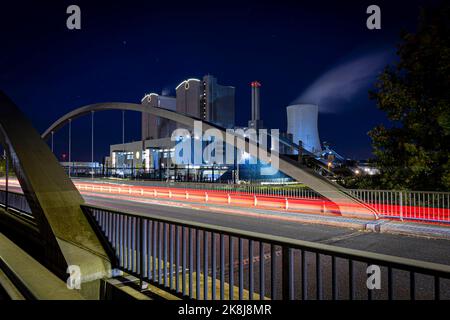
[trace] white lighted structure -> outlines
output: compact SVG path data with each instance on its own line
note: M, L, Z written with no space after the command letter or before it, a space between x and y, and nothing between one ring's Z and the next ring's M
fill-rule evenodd
M322 151L318 130L318 106L313 104L295 104L287 107L287 118L288 126L287 130L293 137L293 142L297 144L301 139L303 146L303 148L313 153Z

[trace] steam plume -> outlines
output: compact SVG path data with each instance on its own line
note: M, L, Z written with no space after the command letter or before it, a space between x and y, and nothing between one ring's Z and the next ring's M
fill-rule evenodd
M365 55L334 67L321 76L300 95L293 103L311 103L318 104L320 112L327 113L335 113L345 108L346 102L350 101L355 95L363 89L369 87L369 84L375 80L375 76L384 66L389 55L385 52L375 54Z

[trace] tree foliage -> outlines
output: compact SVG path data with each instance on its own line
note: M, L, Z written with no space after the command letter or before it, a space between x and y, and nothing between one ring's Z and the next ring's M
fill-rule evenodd
M370 97L376 101L378 108L385 112L391 122L390 126L379 125L369 132L372 142L376 162L382 173L376 180L378 187L389 189L436 190L450 191L450 5L441 5L440 8L423 10L419 19L419 25L416 33L403 33L397 51L398 61L395 65L386 67L376 82L374 91L370 92Z

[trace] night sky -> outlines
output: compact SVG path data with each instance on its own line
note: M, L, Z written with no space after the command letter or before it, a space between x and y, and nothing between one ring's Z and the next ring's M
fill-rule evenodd
M139 102L145 93L166 91L174 95L174 89L183 79L211 74L219 78L219 83L236 86L236 123L245 126L250 116L250 81L257 80L261 82L261 113L266 126L286 130L286 106L296 101L307 102L320 102L319 129L321 140L330 142L336 151L347 157L362 159L371 156L370 139L366 133L377 124L386 121L384 114L368 98L368 91L373 85L377 73L387 64L395 61L395 47L402 29L414 32L420 6L431 1L242 1L238 2L222 1L77 1L14 1L14 5L0 3L0 86L32 120L37 129L42 133L56 119L72 109L91 103L112 101ZM109 144L121 143L121 111L96 113L96 147L95 160L100 161L109 151ZM72 159L76 161L90 161L90 116L73 121L73 134ZM140 140L140 113L126 112L126 141ZM366 7L374 3L381 7L382 30L368 30L366 26ZM66 7L75 3L81 7L81 30L67 30L66 25ZM59 156L68 150L66 127L55 135L55 153Z

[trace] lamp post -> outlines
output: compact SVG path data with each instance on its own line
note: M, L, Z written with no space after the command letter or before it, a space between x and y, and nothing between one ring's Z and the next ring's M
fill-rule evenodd
M162 168L163 164L161 155L160 154L158 159L159 165L159 171L158 169L159 176L159 180L162 181Z
M123 166L122 165L124 174L125 172L126 163L125 165L126 158L125 149L125 110L122 110L122 148Z
M69 169L68 167L69 178L71 175L71 131L72 131L71 127L72 119L69 119L69 153L68 151L69 155Z
M93 180L95 172L94 174L95 167L94 162L94 111L91 111L91 180L92 178Z
M51 148L53 154L54 151L54 131L51 131Z
M9 161L6 150L4 151L5 167L5 209L7 212L8 208L8 200L9 182Z
M169 182L170 180L170 165L169 161L170 159L170 148L169 150L166 154L166 181Z
M239 178L240 180L239 173L240 175L239 168L239 160L238 162L236 158L235 162L236 160L236 167L235 180L235 184L239 183Z

